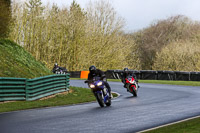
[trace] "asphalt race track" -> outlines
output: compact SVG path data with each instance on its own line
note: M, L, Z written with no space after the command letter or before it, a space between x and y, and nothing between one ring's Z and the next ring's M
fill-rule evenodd
M117 98L112 100L112 105L109 107L100 108L97 102L88 103L68 106L46 108L40 109L35 109L22 111L18 111L0 114L0 132L3 133L98 133L102 132L109 133L131 133L140 131L146 129L169 123L188 118L200 115L200 87L177 86L173 85L142 84L140 86L137 98L128 93L120 82L109 82L113 92L117 92L121 95ZM87 87L83 80L71 80L70 83L72 86L76 86Z

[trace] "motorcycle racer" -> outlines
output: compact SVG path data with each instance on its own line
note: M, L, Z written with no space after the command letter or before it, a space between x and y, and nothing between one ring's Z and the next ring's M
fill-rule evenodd
M111 98L111 88L107 81L106 80L106 76L103 71L102 71L99 69L98 69L93 65L89 67L88 81L89 80L93 80L95 76L96 77L100 77L100 78L104 83L106 87L108 90L109 94L109 98Z
M55 63L53 68L52 71L53 73L62 72L60 71L67 73L67 69L65 67L61 67L57 65L59 64Z
M138 81L136 75L132 72L130 72L128 68L124 68L123 73L121 75L121 80L123 84L124 82L124 88L126 88L126 84L125 79L130 76L133 76L137 83L138 85Z

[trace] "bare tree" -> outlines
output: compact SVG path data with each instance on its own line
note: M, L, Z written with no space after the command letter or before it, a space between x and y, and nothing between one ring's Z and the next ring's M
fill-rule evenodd
M69 9L67 7L60 9L55 4L51 6L43 6L40 0L31 0L25 4L13 3L13 16L12 31L10 34L10 38L18 43L35 56L37 60L41 61L50 68L56 61L59 65L67 67L67 69L72 71L77 70L87 70L89 66L93 64L104 70L111 69L120 69L129 66L135 68L139 68L139 65L132 65L139 63L136 47L134 40L124 34L123 31L124 20L118 16L114 9L108 1L100 1L89 5L86 11L79 6L74 0ZM127 56L135 62L133 64L127 60ZM132 46L136 51L131 51Z
M11 1L9 0L0 0L0 38L4 38L8 37L9 31L9 26L11 19Z

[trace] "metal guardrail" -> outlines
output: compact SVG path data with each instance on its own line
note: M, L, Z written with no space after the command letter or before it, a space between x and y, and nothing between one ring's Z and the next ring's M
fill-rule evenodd
M54 74L56 75L51 75L43 77L36 78L27 80L26 85L26 100L28 101L40 99L40 98L48 96L54 94L62 92L67 91L69 87L69 74L65 75L61 74L62 75Z
M64 74L54 74L56 75L52 75L36 78L32 79L20 78L13 78L1 77L0 80L0 101L4 101L23 100L30 101L35 100L54 94L66 91L68 91L69 85L69 75L71 74L62 75Z
M135 73L138 79L147 80L172 80L189 81L200 81L200 72L193 72L175 71L164 71L146 70L129 70L134 73ZM104 73L106 73L106 77L109 79L119 79L122 77L120 76L123 71L124 70L108 70ZM72 71L74 72L69 72L72 78L80 78L81 76L81 71Z
M135 73L138 79L147 80L174 80L179 81L177 80L182 81L200 81L200 72L192 72L176 71L162 71L146 70L139 70L141 71L133 70L129 70L134 73ZM120 76L123 71L124 70L107 70L106 73L106 77L111 79L117 79L121 78Z
M0 101L18 100L25 100L25 95L26 83L26 79L24 78L8 78L0 77Z

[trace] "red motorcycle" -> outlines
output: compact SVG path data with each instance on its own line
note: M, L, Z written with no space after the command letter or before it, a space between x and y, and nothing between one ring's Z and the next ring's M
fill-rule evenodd
M125 78L126 86L127 90L132 94L133 94L133 96L137 97L137 92L139 87L138 84L133 76L128 76L130 77Z

